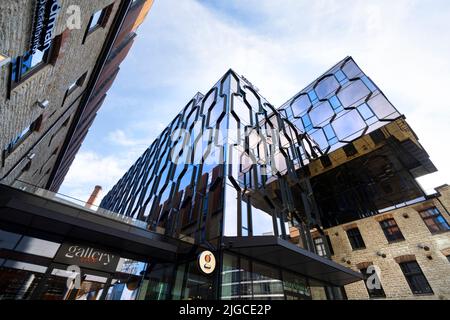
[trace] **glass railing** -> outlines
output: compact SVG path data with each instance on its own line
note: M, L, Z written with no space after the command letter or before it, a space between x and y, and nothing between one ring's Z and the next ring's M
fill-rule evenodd
M20 180L16 180L13 184L8 186L40 197L46 199L64 204L81 210L86 213L100 216L136 227L150 231L168 238L174 238L166 235L165 229L160 227L155 227L147 222L123 215L116 212L110 211L93 204L87 202L67 195L50 191ZM176 239L192 244L195 242L193 238L185 235L181 235Z

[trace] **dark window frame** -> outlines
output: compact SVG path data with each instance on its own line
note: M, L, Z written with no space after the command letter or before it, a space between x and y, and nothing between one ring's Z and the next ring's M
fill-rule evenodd
M4 166L5 161L7 157L11 155L23 142L35 132L39 130L42 124L43 119L43 115L41 115L34 121L18 135L13 139L11 141L8 145L6 145L2 152L2 166Z
M105 28L108 22L114 6L114 3L113 3L102 9L100 9L94 12L91 16L89 20L89 22L86 28L85 34L83 38L82 44L85 44L87 38L97 30ZM92 25L93 20L95 15L100 12L100 16L96 24Z
M382 229L385 236L389 243L399 242L400 241L404 241L405 239L395 219L393 218L389 218L379 222L381 229ZM395 224L388 224L392 222ZM394 230L394 231L391 229L397 229L396 231Z
M433 295L434 293L431 287L420 266L414 259L413 261L409 261L400 263L399 265L402 272L411 290L414 295ZM412 265L416 270L410 270Z
M449 224L437 207L434 206L424 210L419 211L419 214L422 219L424 223L427 227L431 234L438 234L450 231L450 226ZM436 227L439 230L436 230L432 229L432 226ZM436 220L440 218L444 223ZM428 224L427 221L431 221L432 225ZM426 213L430 214L426 216L423 215Z
M64 98L61 106L64 106L68 97L74 93L75 91L83 86L87 78L87 76L88 72L85 72L84 74L68 87L64 96Z
M325 243L322 237L320 236L313 238L314 247L315 247L316 254L322 257L327 257L327 251ZM319 253L320 250L323 254Z
M358 152L354 144L353 143L349 143L343 147L343 151L344 151L347 157L351 157L357 154L358 154Z
M363 238L358 227L354 227L347 230L346 231L349 241L353 250L361 250L366 249L366 246Z
M61 46L62 36L58 35L53 39L51 44L49 48L46 52L42 61L31 68L27 72L23 74L23 67L24 57L29 53L26 53L22 56L17 57L10 65L10 81L8 93L13 90L25 81L33 76L43 69L48 65L55 65L57 58L59 54L59 50Z

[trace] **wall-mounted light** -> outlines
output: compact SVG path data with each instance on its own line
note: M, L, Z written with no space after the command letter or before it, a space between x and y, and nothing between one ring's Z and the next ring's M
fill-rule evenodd
M40 108L45 109L49 106L49 102L48 100L45 100L41 101L37 101L37 104Z
M427 259L429 260L433 260L433 259L432 255L427 255Z
M405 214L404 212L402 216L406 219L410 218L409 217L408 213L405 212Z
M375 254L377 254L377 256L379 256L383 258L386 258L388 256L386 254L379 251Z

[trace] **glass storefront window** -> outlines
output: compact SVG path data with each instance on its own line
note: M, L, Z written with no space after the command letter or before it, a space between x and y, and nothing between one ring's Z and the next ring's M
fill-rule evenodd
M241 256L225 253L223 256L223 264L221 294L221 299L226 300L244 300L248 299L269 300L281 300L285 299L292 300L307 300L312 299L312 293L307 279L300 275L265 264L249 260ZM316 298L327 299L325 291L320 283L313 283L318 287L316 291Z
M301 277L293 273L287 271L283 271L282 275L283 281L284 293L286 297L286 300L306 300L311 299L311 294L309 286L308 286L306 278Z
M284 299L283 285L281 280L280 271L274 268L261 264L257 263L253 263L252 277L253 287L253 298L260 300L277 300Z

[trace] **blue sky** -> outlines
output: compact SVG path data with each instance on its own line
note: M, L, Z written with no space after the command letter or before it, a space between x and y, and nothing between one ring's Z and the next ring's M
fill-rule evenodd
M155 0L155 4L138 32L138 38L128 57L121 67L121 71L69 172L60 192L85 200L97 183L107 191L111 188L197 91L205 92L230 68L248 78L273 105L279 106L343 58L351 54L361 67L379 86L400 112L404 114L440 172L418 180L427 191L450 181L450 124L450 101L447 97L450 85L450 2L445 0L229 0Z

